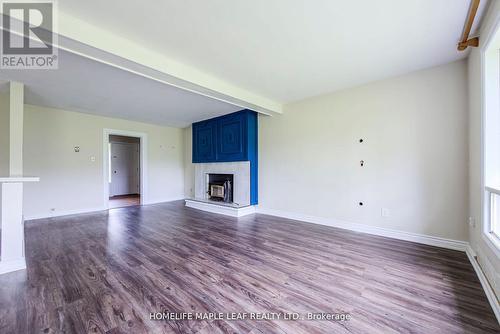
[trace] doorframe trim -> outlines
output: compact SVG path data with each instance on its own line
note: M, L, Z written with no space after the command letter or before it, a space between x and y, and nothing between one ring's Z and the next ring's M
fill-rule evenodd
M102 141L103 145L103 203L105 209L109 209L109 184L108 180L109 166L109 135L115 135L126 136L140 138L140 203L142 205L148 204L148 190L147 186L148 182L147 173L148 164L147 153L147 143L148 137L146 133L123 130L104 128Z

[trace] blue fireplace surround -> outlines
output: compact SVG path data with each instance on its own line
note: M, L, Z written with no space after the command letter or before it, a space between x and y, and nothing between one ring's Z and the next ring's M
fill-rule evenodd
M225 162L250 161L250 201L252 206L258 204L258 116L256 112L246 109L234 113L195 123L192 126L192 163L210 163Z

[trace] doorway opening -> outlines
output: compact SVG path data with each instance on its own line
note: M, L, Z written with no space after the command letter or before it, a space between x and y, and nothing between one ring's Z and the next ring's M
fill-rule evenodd
M141 139L137 137L109 134L108 139L108 179L109 187L108 208L116 208L140 205L141 201Z

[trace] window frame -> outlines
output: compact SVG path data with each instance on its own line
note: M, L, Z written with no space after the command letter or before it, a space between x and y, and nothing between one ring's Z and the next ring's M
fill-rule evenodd
M483 42L480 50L481 64L481 182L482 194L481 198L482 214L481 220L482 230L482 238L493 252L500 258L500 237L493 231L492 216L492 200L493 196L500 196L500 184L491 184L491 180L486 180L487 172L492 167L487 165L487 138L487 133L486 118L491 116L490 112L492 101L495 103L495 99L500 107L500 97L499 91L500 85L500 79L496 90L492 88L491 81L494 77L489 73L486 72L493 63L493 56L491 52L496 52L496 66L495 71L498 79L500 76L500 14L493 21L492 27L489 31L486 37L482 39ZM500 108L494 109L498 114L500 118L500 109ZM493 90L497 95L492 97ZM499 160L500 158L500 144L499 146ZM497 218L500 225L500 217Z
M486 216L485 232L492 243L500 250L500 215L493 217L492 214L495 210L497 213L500 208L493 207L496 205L500 206L500 190L498 189L486 186L485 188L486 196L486 200L485 202L487 215ZM499 230L495 231L495 226ZM495 196L496 198L497 203L495 203Z

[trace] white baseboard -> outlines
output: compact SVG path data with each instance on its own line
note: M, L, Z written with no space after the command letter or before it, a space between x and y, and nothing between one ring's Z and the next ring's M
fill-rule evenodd
M21 259L13 261L0 261L0 275L20 270L26 269L26 263L24 258Z
M482 269L477 260L476 254L473 249L469 245L466 250L466 253L480 281L484 291L498 321L500 324L500 305L498 300L491 286Z
M381 236L402 240L451 249L465 252L469 243L465 241L456 240L420 234L384 228L372 226L335 219L311 216L307 215L294 213L278 210L257 207L257 213L280 217L295 220L334 227Z
M250 206L239 208L207 203L194 200L185 199L185 205L188 207L208 212L220 214L229 216L234 217L240 217L248 215L255 213L255 206Z
M70 210L60 211L52 213L46 214L42 214L28 215L24 217L25 221L41 219L52 218L71 215L83 214L95 212L103 211L107 210L107 208L101 207L97 207L95 208L87 208Z
M151 200L144 204L142 205L149 205L165 203L170 202L183 200L186 198L183 196L181 197L177 197L161 199L157 199Z
M73 215L91 213L109 210L109 208L102 206L103 207L87 208L61 211L55 212L51 214L43 214L29 215L24 217L24 221L33 220L51 218ZM150 205L164 203L181 200L184 200L184 197L177 197L173 198L163 199L158 199L150 201L142 205Z

